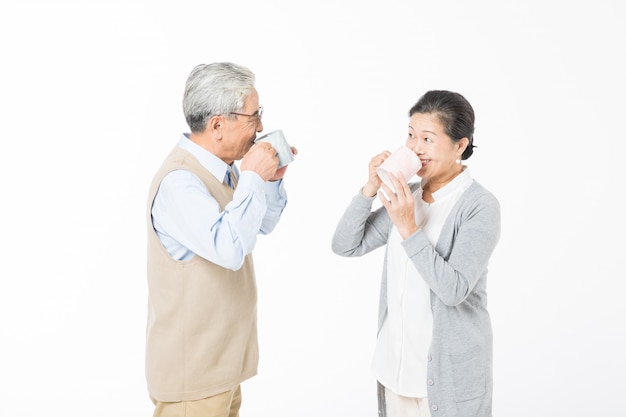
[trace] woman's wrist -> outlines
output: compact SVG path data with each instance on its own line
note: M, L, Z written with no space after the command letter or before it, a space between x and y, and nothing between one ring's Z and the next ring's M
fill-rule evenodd
M370 198L376 196L379 187L372 186L369 182L363 186L362 190L362 194L367 197Z

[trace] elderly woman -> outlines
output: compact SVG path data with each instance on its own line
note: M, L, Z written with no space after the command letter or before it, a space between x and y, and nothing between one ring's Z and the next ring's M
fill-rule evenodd
M396 417L404 416L487 417L492 416L492 330L487 305L486 286L488 263L500 237L500 206L495 196L471 177L468 167L461 163L473 154L474 110L462 95L448 91L428 91L409 111L407 147L417 154L422 164L416 174L422 181L409 184L405 178L391 175L393 190L381 181L376 170L391 153L385 151L370 159L368 180L351 202L337 225L332 242L332 251L341 256L360 257L382 246L386 247L381 285L378 332L372 368L378 383L379 416ZM377 196L383 204L372 212L372 205Z

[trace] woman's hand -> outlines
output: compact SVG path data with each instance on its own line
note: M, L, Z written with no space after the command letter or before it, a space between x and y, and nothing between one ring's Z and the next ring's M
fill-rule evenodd
M384 151L371 159L368 165L369 174L367 183L363 186L362 191L363 195L370 198L376 195L377 192L381 186L382 182L380 178L377 173L377 169L383 162L391 153L388 151Z
M405 239L417 231L418 229L415 218L415 201L407 181L403 178L398 177L391 172L389 176L393 185L398 192L394 193L393 190L383 183L382 190L378 192L379 198L397 229L402 238Z

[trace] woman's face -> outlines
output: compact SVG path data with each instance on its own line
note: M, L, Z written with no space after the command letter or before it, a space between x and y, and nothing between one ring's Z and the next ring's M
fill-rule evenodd
M427 113L415 113L410 117L408 129L408 137L406 142L406 146L413 150L418 156L422 163L422 167L416 174L423 179L428 179L438 181L446 181L457 175L462 168L455 161L461 157L467 141L462 140L458 143L454 143L444 130L444 126L436 115Z

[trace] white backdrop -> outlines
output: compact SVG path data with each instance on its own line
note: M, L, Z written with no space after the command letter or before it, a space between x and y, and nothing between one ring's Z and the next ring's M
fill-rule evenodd
M503 235L492 259L489 278L490 309L495 333L495 416L623 416L626 389L624 273L624 146L626 14L620 1L400 1L181 1L141 0L64 1L1 0L0 133L0 233L0 414L12 417L50 415L103 417L150 416L153 408L146 391L143 371L146 304L144 201L152 174L186 128L180 105L185 78L196 64L230 59L256 72L266 132L280 127L299 152L285 179L291 200L275 233L259 238L255 254L259 292L260 374L244 383L242 417L376 416L375 382L369 370L374 344L382 250L359 259L339 258L330 251L331 234L345 206L365 181L370 156L398 146L406 137L409 107L428 89L449 89L465 94L476 110L475 154L468 162L473 176L497 195L502 205Z

